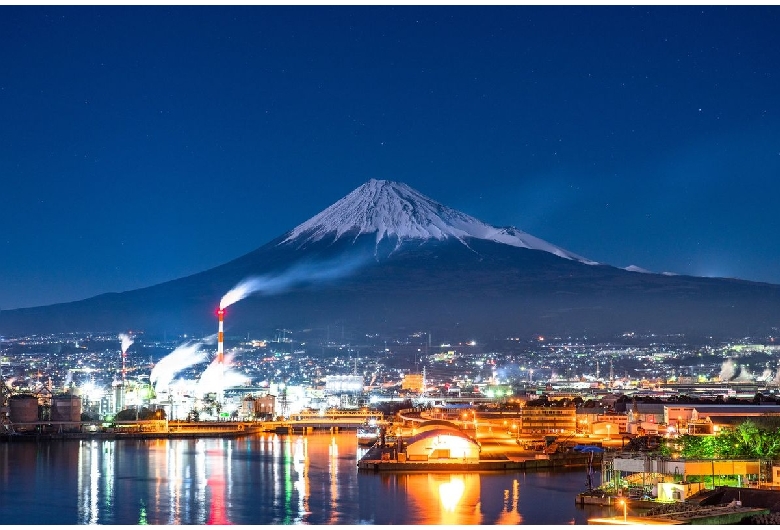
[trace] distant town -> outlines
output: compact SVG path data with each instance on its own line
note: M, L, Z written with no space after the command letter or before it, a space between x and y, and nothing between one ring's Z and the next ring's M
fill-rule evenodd
M730 404L764 405L763 413L780 398L780 346L772 336L736 338L732 341L689 345L683 337L626 333L604 343L581 337L508 337L486 341L451 342L422 331L399 337L345 334L343 328L333 329L316 338L311 331L277 330L271 337L225 336L224 365L217 365L215 338L171 337L152 338L142 333L77 333L0 338L0 365L6 400L15 395L34 396L39 409L35 420L52 419L49 411L57 397L80 399L80 417L67 419L109 423L119 415L175 420L277 420L303 411L360 408L385 408L394 403L411 403L415 406L454 403L521 408L547 401L565 400L572 413L555 424L536 424L531 420L512 422L518 435L560 434L569 431L590 435L612 436L712 431L723 412L708 407ZM648 412L624 405L629 397L633 403L667 403ZM2 419L7 425L10 411L6 405Z

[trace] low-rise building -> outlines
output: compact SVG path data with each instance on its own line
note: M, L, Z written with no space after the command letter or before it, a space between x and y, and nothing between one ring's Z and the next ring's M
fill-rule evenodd
M520 435L555 434L572 433L576 431L577 425L577 419L576 408L573 404L569 406L526 406L521 409L519 428Z

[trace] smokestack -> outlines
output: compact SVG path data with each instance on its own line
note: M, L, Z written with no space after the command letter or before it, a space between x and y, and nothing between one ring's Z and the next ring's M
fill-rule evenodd
M219 390L217 395L217 399L220 404L223 402L224 394L223 395L224 373L224 341L223 343L224 335L224 308L220 307L218 311L219 326L218 329L218 340L217 361L220 373Z
M127 351L132 344L134 343L134 339L130 336L121 332L118 337L121 341L122 374L122 390L121 405L120 410L124 408L125 401L126 377L127 370L126 367L126 363Z
M224 309L220 308L218 311L219 322L218 333L218 343L217 360L218 364L222 365L224 357L224 346L223 342L224 330Z

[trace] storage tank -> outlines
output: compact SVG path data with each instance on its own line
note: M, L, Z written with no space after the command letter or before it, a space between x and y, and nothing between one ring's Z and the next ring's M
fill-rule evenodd
M51 421L64 421L81 422L81 398L70 394L63 394L54 397L52 401L51 416Z
M248 396L243 399L241 409L241 416L244 418L251 418L255 417L256 411L256 401L252 396Z
M26 423L38 421L38 397L27 394L10 395L9 402L9 418L12 423Z

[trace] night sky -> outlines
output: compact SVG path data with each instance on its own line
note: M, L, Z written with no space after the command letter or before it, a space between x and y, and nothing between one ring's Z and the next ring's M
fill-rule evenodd
M435 200L494 225L512 225L589 259L622 267L634 265L653 271L780 282L780 7L648 6L355 7L299 6L175 7L21 6L0 9L0 309L43 305L147 286L205 270L250 252L306 220L371 178L402 181Z

